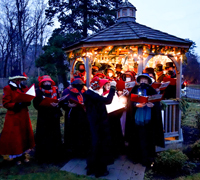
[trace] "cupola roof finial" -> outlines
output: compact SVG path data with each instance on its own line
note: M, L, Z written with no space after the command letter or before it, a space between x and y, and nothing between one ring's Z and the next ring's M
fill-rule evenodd
M121 3L123 4L120 4L118 9L117 10L117 22L132 21L136 22L135 21L136 17L136 13L137 9L127 0L125 0Z

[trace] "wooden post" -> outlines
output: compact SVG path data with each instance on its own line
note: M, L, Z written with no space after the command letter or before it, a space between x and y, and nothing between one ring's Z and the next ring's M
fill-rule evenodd
M71 60L70 61L70 82L72 78L73 78L74 68L75 59Z
M143 71L144 69L146 66L146 65L150 59L154 57L156 55L149 54L147 58L143 61Z
M176 96L177 98L181 98L181 87L182 73L182 64L181 57L179 57L178 56L177 61L179 65L179 70L176 71L177 75L177 79L176 90Z
M86 57L86 86L89 87L90 86L91 76L91 65L90 58L88 57Z
M138 74L142 74L143 68L143 51L142 53L143 49L142 47L138 47L138 61L139 59L138 66Z

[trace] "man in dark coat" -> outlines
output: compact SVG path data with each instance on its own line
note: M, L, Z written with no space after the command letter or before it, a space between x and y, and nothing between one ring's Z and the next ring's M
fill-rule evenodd
M58 103L51 103L50 105L46 104L46 106L40 104L46 97L51 98L57 100L59 97L57 88L54 81L48 75L44 75L44 76L38 78L39 84L39 89L36 90L36 96L33 101L33 104L36 110L38 110L37 122L36 131L36 141L35 156L39 163L51 163L56 162L60 159L62 142L61 141L60 122L60 118L62 115L62 113L59 107L58 108Z
M163 72L163 65L161 64L156 64L156 76L157 74L156 82L162 83L160 82L162 82L164 77L166 77L166 76Z
M103 94L103 85L109 81L105 79L100 79L96 77L92 79L91 83L91 87L85 92L84 97L84 103L86 107L86 111L88 120L90 125L91 139L91 151L88 158L87 163L87 174L95 174L96 177L108 175L107 166L113 160L111 154L110 148L111 144L111 140L107 112L106 107L105 105L111 103L114 95L115 94L115 90L116 82L114 81L111 82L111 86L110 91L107 97L100 96Z
M126 123L125 136L126 141L129 143L128 148L128 154L129 158L135 162L140 163L145 166L150 166L153 161L155 154L155 146L159 146L164 147L164 136L162 123L161 114L160 102L150 103L142 103L134 102L130 100L131 94L138 94L144 96L148 96L153 95L158 93L150 85L152 81L148 74L142 74L137 77L137 81L139 84L134 87L131 92L128 100L127 113Z
M164 99L176 98L176 84L170 83L168 87L166 88L164 96ZM173 62L167 62L166 65L167 71L166 76L167 78L176 79L176 74L174 68L175 67Z

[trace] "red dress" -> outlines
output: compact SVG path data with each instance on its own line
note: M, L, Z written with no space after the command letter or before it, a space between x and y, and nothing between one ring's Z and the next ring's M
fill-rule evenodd
M20 110L18 112L14 111L14 107L15 103L14 99L16 98L18 94L23 92L21 90L10 85L8 85L4 87L3 105L7 110L7 112L5 118L4 126L0 137L0 154L3 155L17 155L21 154L26 151L26 150L31 149L35 146L34 137L31 122L29 117L28 108L24 107ZM21 88L25 92L28 88L26 87Z

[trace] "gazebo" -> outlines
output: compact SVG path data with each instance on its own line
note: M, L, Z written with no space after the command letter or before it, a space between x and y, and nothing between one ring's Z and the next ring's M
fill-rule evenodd
M176 97L181 99L181 89L182 67L182 62L185 54L191 46L191 42L146 26L136 22L136 8L127 0L121 4L117 10L117 20L115 24L101 31L65 48L71 67L70 76L72 79L74 71L74 68L77 61L85 62L87 85L88 87L91 79L91 67L94 62L108 63L112 66L119 63L123 64L124 68L128 70L133 70L135 64L138 64L137 74L140 74L151 59L158 56L162 56L175 64L176 68L177 81L176 86ZM162 100L167 106L163 113L163 121L166 143L166 148L171 148L170 145L176 143L177 146L182 145L183 137L182 138L181 119L181 112L177 101L169 100Z

